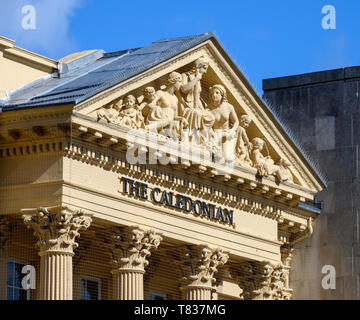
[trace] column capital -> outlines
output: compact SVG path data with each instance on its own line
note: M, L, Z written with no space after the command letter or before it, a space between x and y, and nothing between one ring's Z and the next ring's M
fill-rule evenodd
M57 206L53 207L44 207L33 209L22 209L24 223L30 228L34 230L34 235L38 238L38 242L36 244L40 249L40 255L47 253L66 253L73 254L73 250L77 248L79 244L74 240L80 236L80 232L84 231L89 228L92 221L91 217L84 214L84 212L80 210L74 210L66 206Z
M186 246L181 249L181 261L179 261L180 268L182 276L182 281L186 287L207 287L211 289L216 281L214 276L219 267L223 266L228 261L229 255L224 251L221 248L213 249L206 245L192 245L190 246Z
M128 227L120 227L113 230L110 235L110 240L107 245L111 258L111 262L115 268L114 273L125 271L133 271L144 272L146 267L149 263L148 259L151 254L151 251L158 248L162 240L161 235L154 230L145 230L137 226L132 226Z
M292 290L288 288L287 283L288 269L281 263L275 264L265 261L260 262L243 262L237 272L240 286L243 291L243 298L249 300L289 300L292 294Z

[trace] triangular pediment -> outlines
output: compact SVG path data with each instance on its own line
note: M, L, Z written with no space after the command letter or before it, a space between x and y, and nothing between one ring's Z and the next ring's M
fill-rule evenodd
M112 132L117 129L122 133L136 129L163 137L163 129L171 129L171 143L183 143L185 135L187 145L199 145L202 149L211 154L213 160L223 152L234 155L233 159L228 160L227 155L223 153L224 166L233 161L237 176L256 181L269 179L278 185L294 186L315 193L323 188L323 182L284 130L249 84L247 80L232 62L216 40L212 38L172 58L114 86L86 100L75 107L75 113L96 123L96 128L111 128ZM206 71L199 69L202 64L208 64ZM218 102L214 96L220 94L222 100ZM202 77L196 80L197 74L203 72ZM225 133L224 138L218 139L221 132ZM193 134L194 130L200 130L199 135ZM206 143L211 139L211 147ZM233 133L227 137L233 128ZM222 143L228 143L225 148ZM211 131L210 137L207 130Z

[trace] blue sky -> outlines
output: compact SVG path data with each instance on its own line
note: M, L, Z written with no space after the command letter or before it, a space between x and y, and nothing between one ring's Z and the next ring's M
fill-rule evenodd
M208 31L214 32L224 48L258 91L262 90L261 79L356 65L360 65L360 0L257 0L217 1L209 0L175 1L71 0L0 0L0 34L16 40L16 45L52 58L57 59L74 52L90 49L103 49L108 52L143 46L159 39L204 33ZM320 11L324 5L333 5L336 10L336 30L324 30L320 24L325 15ZM24 5L33 5L36 10L36 30L24 30L21 25L24 14L20 11Z

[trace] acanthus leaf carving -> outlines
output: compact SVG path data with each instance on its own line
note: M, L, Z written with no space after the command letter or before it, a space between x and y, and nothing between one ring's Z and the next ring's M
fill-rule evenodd
M181 273L181 279L184 285L189 286L199 286L212 287L216 280L215 275L220 267L222 267L228 261L229 255L220 248L214 249L209 248L207 245L200 245L198 246L188 246L181 248L181 260L177 262Z
M90 226L92 220L90 216L85 215L83 211L79 210L73 210L65 206L32 209L33 214L24 214L23 219L26 225L30 228L34 230L34 234L38 239L37 246L39 246L41 252L55 252L53 251L71 253L79 246L75 239L80 236L80 232L87 230ZM24 213L29 210L23 210Z
M292 290L289 288L287 279L289 270L281 263L277 264L266 262L243 262L238 270L232 272L237 275L240 287L243 291L243 298L246 300L290 300L292 295Z
M163 239L160 234L153 230L144 230L135 225L130 227L122 227L115 230L110 234L110 240L107 245L111 259L112 264L116 269L113 271L117 271L123 269L130 269L143 271L149 263L148 259L151 255L151 251L157 249Z

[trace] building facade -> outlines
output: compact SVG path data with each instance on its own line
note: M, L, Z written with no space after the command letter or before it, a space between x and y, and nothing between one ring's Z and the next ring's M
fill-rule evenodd
M360 299L359 282L359 218L358 214L359 202L358 152L359 146L359 89L360 71L359 67L345 68L279 78L263 80L264 96L272 103L276 113L297 135L301 143L304 147L319 164L326 174L328 182L328 187L318 195L318 200L323 202L323 209L321 214L315 223L317 232L309 239L298 245L297 250L299 254L294 256L292 281L295 294L293 298L328 299ZM322 285L322 279L329 274L330 268L325 266L331 266L336 280L331 288Z
M290 299L293 294L289 277L295 245L312 235L314 221L321 211L312 204L315 195L325 187L324 180L300 148L252 88L212 34L160 40L145 47L109 53L99 50L76 53L56 62L16 47L11 39L1 38L0 46L1 52L0 61L2 92L0 120L0 263L0 299L66 299L189 299Z

